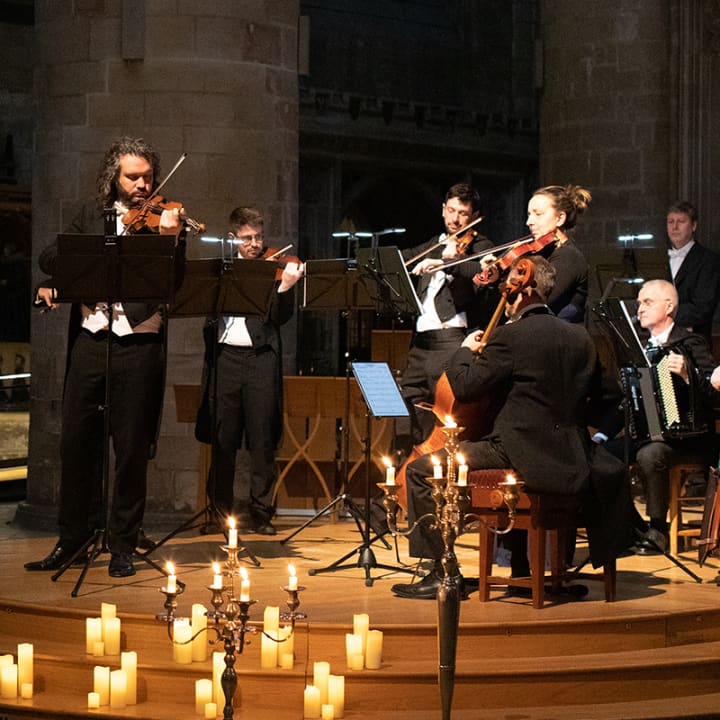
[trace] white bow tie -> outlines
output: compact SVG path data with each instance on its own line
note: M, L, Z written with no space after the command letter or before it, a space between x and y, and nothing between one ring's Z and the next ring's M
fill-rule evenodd
M668 256L671 258L677 257L682 255L683 253L682 249L677 249L671 248L669 249L668 250Z

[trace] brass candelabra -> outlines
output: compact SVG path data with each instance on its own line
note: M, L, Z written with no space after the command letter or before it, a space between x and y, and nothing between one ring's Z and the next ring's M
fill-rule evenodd
M166 623L169 638L174 645L187 645L202 633L213 631L217 637L209 643L222 642L225 654L224 661L225 667L221 677L221 684L225 701L223 712L223 720L233 720L233 702L238 682L235 668L236 656L243 653L246 643L245 634L258 632L258 628L249 623L250 608L256 601L249 598L249 584L243 588L244 583L240 582L240 598L237 597L236 584L240 576L240 566L238 560L238 548L222 544L222 549L227 555L222 576L228 580L220 586L214 584L206 587L211 593L211 604L213 609L206 613L207 618L213 621L213 624L201 629L186 641L178 642L173 638L173 625L177 617L177 598L184 590L184 586L179 583L174 587L169 584L159 590L165 595L164 612L157 615L157 619ZM281 588L288 594L286 603L290 611L280 613L280 619L290 624L291 630L288 636L281 638L265 633L266 637L277 643L287 642L294 634L296 620L306 619L306 614L297 611L300 604L299 594L305 587L288 585Z

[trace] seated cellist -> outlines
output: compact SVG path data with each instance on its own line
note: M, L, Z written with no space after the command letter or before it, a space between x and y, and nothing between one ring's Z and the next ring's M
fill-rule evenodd
M506 307L508 322L496 328L484 343L481 333L470 333L452 358L446 375L456 399L464 403L487 396L499 410L486 435L479 441L461 443L460 450L470 468L513 468L529 490L568 494L582 494L589 488L591 443L587 429L588 398L601 396L601 372L594 343L582 325L567 323L553 314L545 302L553 289L555 270L543 257L531 256L535 280ZM441 557L445 548L440 534L423 521L409 537L410 556L435 560L434 569L418 583L393 585L392 591L402 598L435 599L442 577ZM431 456L425 455L407 467L408 519L410 524L435 507L427 477L432 475ZM505 545L512 551L511 572L516 577L529 575L525 532L513 530L505 538ZM508 284L513 282L514 267L509 271ZM437 454L445 461L442 449Z

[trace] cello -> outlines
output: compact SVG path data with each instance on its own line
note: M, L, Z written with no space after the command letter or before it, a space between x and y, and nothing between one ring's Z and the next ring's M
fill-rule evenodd
M443 425L450 420L464 429L461 439L468 441L478 440L489 432L499 407L490 399L486 398L470 403L461 403L456 400L448 379L444 371L437 381L433 405L418 403L418 407L432 411L438 421L427 439L415 446L397 473L398 499L401 507L407 511L406 469L408 465L422 456L436 452L444 447L446 437L443 431ZM514 301L518 294L527 288L533 286L534 268L533 262L526 258L520 258L515 267L515 276L504 283L501 289L501 297L489 322L483 333L477 353L481 353L489 341L492 333L499 323L507 304Z

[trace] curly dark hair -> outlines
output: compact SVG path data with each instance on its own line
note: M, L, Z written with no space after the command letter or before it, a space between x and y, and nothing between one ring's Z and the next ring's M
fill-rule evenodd
M99 207L110 207L117 199L118 195L116 182L118 177L121 157L127 155L132 155L144 158L150 165L153 171L154 181L153 190L157 185L160 172L160 160L159 156L152 146L143 139L124 136L111 145L104 156L97 179L97 200Z

